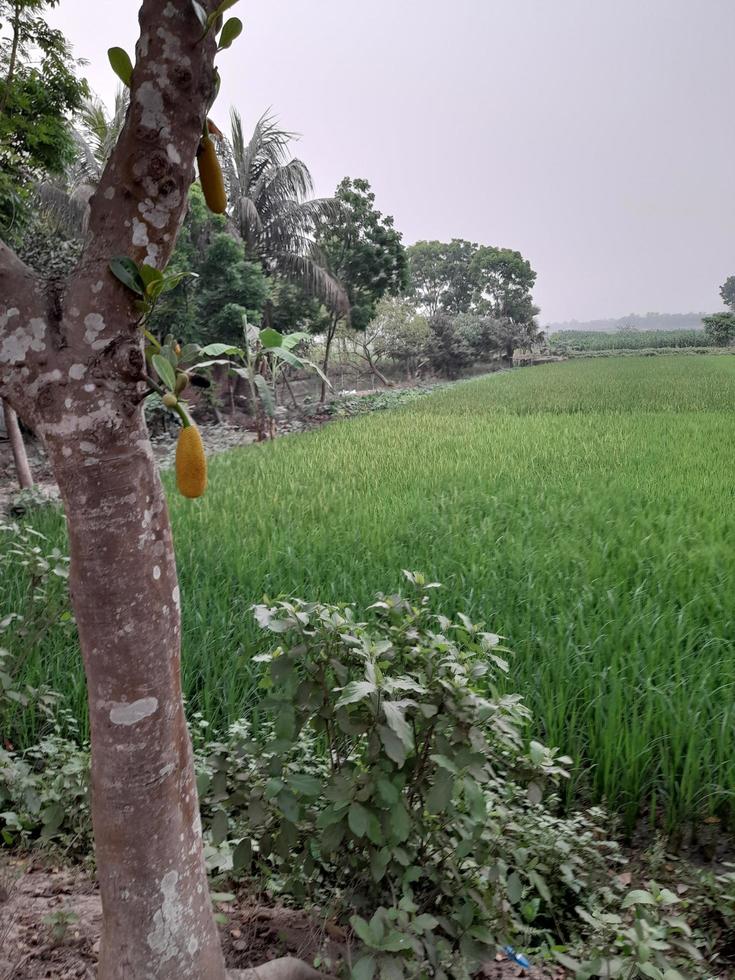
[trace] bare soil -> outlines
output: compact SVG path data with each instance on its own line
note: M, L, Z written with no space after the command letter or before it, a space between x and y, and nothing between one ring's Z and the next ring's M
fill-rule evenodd
M54 980L58 978L80 978L95 980L102 913L99 894L93 879L82 870L51 864L37 857L14 857L0 852L0 980ZM285 955L295 956L310 963L320 956L324 969L336 975L350 959L350 940L346 930L318 915L318 910L308 913L241 895L233 902L220 902L214 907L221 918L220 932L227 965L231 969L245 969ZM496 980L524 977L534 980L561 980L567 974L559 968L533 967L527 972L499 953L496 959L486 964L478 976Z

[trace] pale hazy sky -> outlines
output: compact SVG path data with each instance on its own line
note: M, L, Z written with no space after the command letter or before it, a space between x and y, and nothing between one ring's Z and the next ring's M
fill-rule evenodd
M219 60L224 85L212 115L224 129L231 104L238 107L249 125L270 106L286 128L302 133L297 152L311 168L318 194L330 194L343 175L368 177L376 192L378 208L393 215L405 241L459 237L521 250L539 274L535 295L544 322L652 311L683 312L721 309L717 287L735 270L735 148L733 60L735 49L735 0L242 0L235 11L245 22L245 33ZM114 44L133 50L137 34L137 0L62 0L52 20L68 34L78 56L89 60L86 76L103 99L111 101L116 85L104 52Z

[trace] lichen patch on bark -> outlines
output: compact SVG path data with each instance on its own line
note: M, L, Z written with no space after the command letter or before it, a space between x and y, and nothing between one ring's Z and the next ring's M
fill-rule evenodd
M109 714L110 720L114 725L131 726L154 714L157 711L159 703L155 697L144 698L130 703L123 702L113 705Z

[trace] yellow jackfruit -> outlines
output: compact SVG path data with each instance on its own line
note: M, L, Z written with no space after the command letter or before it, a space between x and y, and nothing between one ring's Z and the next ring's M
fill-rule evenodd
M201 185L207 205L213 213L221 214L225 213L227 205L227 199L222 171L213 141L208 135L201 139L197 155L197 160Z
M190 425L183 428L178 436L175 465L177 485L180 492L183 496L192 499L200 497L204 494L207 484L207 463L201 436L196 426Z

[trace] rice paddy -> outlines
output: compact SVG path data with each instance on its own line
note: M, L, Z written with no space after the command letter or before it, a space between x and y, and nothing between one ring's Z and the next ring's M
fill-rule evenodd
M179 498L167 473L183 598L185 687L192 709L201 710L214 729L252 709L259 697L252 658L264 645L248 608L265 594L289 593L312 599L365 602L377 592L403 588L403 568L420 570L445 585L434 601L442 612L462 611L505 636L515 653L507 688L521 692L534 712L537 733L575 758L577 765L568 790L570 800L604 799L632 825L639 811L670 829L709 814L731 818L735 810L735 602L732 585L735 575L735 357L673 357L573 361L482 378L419 399L404 408L337 423L323 430L225 454L211 461L209 492L196 503ZM65 692L78 715L84 715L83 678L73 651L52 632L26 664L27 675ZM48 513L33 523L63 547L63 521Z

